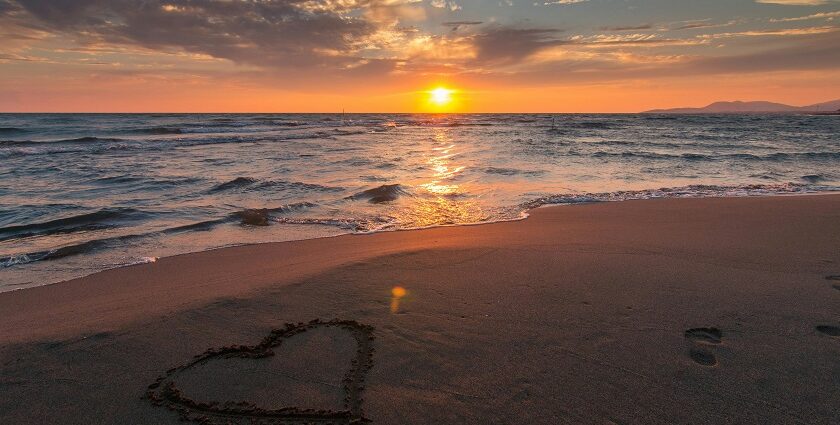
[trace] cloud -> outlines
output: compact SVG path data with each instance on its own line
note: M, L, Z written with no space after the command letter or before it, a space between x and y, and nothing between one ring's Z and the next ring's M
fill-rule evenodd
M557 29L523 29L498 25L487 29L485 32L475 35L472 41L476 49L478 60L485 62L508 62L523 59L544 48L569 43L555 36L562 31Z
M450 0L431 0L429 5L435 8L447 8L451 11L456 11L462 9L462 7L454 1Z
M456 31L462 28L479 25L483 23L482 21L452 21L448 22L444 22L440 24L446 27L450 27L452 31Z
M654 28L651 24L642 24L644 25L628 26L612 26L600 27L599 29L603 31L626 31L649 30Z
M820 27L792 28L784 29L756 30L724 33L706 34L699 36L699 38L708 39L718 39L738 37L773 37L796 36L819 34L836 32L840 32L840 28L829 26L824 26Z
M4 0L0 0L0 15L3 15L8 13L14 10L16 10L16 6L11 3L11 2Z
M819 19L823 19L832 20L835 18L840 17L840 11L833 12L829 12L817 13L805 16L786 18L775 19L771 19L770 22L789 22L809 20Z
M833 0L754 0L758 3L770 4L789 5L802 5L811 6L822 5L830 3Z
M726 22L720 23L711 22L708 18L704 20L700 20L684 21L676 23L676 26L672 29L677 30L704 29L710 28L729 27L739 22L735 20Z
M580 3L590 1L588 0L552 0L542 3L545 5L566 5Z
M580 46L597 47L638 46L658 47L670 45L695 45L707 43L704 40L695 38L682 39L662 38L655 34L650 34L634 33L632 34L598 34L590 36L573 36L569 40L572 44Z
M161 50L178 50L191 53L203 54L244 64L275 67L296 67L329 66L339 68L352 66L360 60L355 54L358 45L377 30L377 25L369 19L351 16L348 12L364 5L370 8L393 6L395 2L381 1L331 0L317 1L287 0L250 2L240 1L182 0L150 0L141 2L129 0L81 0L67 1L17 0L17 4L29 14L31 26L63 34L83 44L106 43L132 45Z

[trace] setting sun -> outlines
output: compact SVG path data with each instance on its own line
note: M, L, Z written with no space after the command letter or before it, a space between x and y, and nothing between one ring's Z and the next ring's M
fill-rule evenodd
M417 110L426 112L437 113L462 111L465 107L464 103L464 94L461 90L457 90L441 84L432 86L426 90L417 92L419 103Z
M430 98L431 102L437 105L441 106L449 104L452 100L452 96L453 91L449 89L443 87L439 87L430 91Z

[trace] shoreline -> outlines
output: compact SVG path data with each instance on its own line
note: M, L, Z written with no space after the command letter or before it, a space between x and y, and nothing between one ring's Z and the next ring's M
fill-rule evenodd
M342 365L355 355L353 341L368 337L361 353L373 360L370 368L352 369L354 383L364 383L363 395L354 392L354 411L377 423L700 423L832 423L840 413L840 395L831 389L838 383L840 272L840 193L821 196L770 196L649 200L645 202L603 202L532 210L529 220L248 245L162 258L155 263L113 269L62 283L0 294L0 390L11 395L0 399L0 419L10 423L177 423L179 416L140 397L156 379L173 380L189 400L245 400L263 408L296 407L334 410L341 401ZM278 355L255 363L205 354L206 364L196 368L185 362L213 346L244 353L268 335L288 341L274 348ZM292 338L303 326L310 330Z
M590 204L635 201L652 201L666 199L706 199L739 198L781 197L796 196L816 196L840 194L840 190L813 190L801 192L783 192L734 195L724 194L676 196L664 196L645 198L607 199L596 199L563 203L559 202L553 202L540 198L527 202L521 206L534 205L520 212L518 218L499 219L469 223L441 224L436 224L420 227L388 229L378 229L361 232L352 232L280 241L250 242L214 247L201 250L184 252L170 255L138 257L126 263L108 265L101 269L87 274L38 285L0 291L0 294L19 291L60 284L88 277L102 272L138 266L156 262L163 259L246 246L296 242L307 240L329 239L338 237L371 235L383 233L419 231L438 228L451 228L488 225L522 221L528 219L532 211L544 208L576 206ZM589 197L620 192L570 194L569 196ZM665 189L682 189L687 187L682 187L655 189L647 189L627 192L647 193Z
M512 220L450 225L433 226L417 229L401 229L363 233L351 233L307 239L275 242L266 242L229 246L156 258L155 262L125 265L99 271L83 276L48 284L9 291L0 293L0 308L4 305L4 300L15 294L30 292L37 292L69 285L83 285L89 281L100 281L111 278L112 274L157 266L163 263L187 261L215 256L226 257L228 253L243 250L257 254L260 249L277 249L282 250L297 244L308 244L322 241L341 240L354 241L384 235L398 235L421 232L445 231L449 229L465 229L504 225L514 225L528 221L533 213L563 207L585 207L595 205L616 205L647 201L651 203L681 201L763 199L832 196L840 198L840 192L818 192L816 193L791 193L766 195L703 197L633 199L614 201L603 201L562 204L544 204L526 211L523 218ZM6 336L0 328L0 341ZM333 266L353 261L349 261L337 262ZM387 251L373 251L380 255ZM2 321L2 313L4 309L0 309L0 321Z
M518 218L470 223L446 224L431 225L423 227L380 230L374 230L356 233L352 232L301 239L248 243L224 246L197 251L193 251L158 257L143 257L135 263L117 264L110 268L95 271L90 274L35 286L14 289L7 291L0 292L0 297L8 293L38 289L81 280L85 280L101 273L105 273L151 265L159 261L234 249L249 247L269 247L280 244L292 244L307 241L315 241L354 237L367 237L375 235L394 233L419 232L437 229L465 228L496 225L521 222L530 219L533 212L546 209L564 207L578 207L590 205L615 204L634 202L677 200L730 199L748 199L829 196L840 196L840 190L825 190L827 191L796 192L761 194L670 197L632 198L628 199L598 200L564 203L542 203L521 212ZM150 258L154 261L142 261ZM640 192L656 190L648 189Z

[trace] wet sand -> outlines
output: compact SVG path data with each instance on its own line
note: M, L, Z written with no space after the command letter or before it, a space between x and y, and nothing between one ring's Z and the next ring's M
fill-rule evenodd
M155 263L107 271L60 284L0 294L0 423L31 424L175 424L181 418L212 423L351 423L366 419L378 424L558 424L836 423L840 415L840 216L840 194L752 198L651 200L541 208L526 221L246 246L160 259Z

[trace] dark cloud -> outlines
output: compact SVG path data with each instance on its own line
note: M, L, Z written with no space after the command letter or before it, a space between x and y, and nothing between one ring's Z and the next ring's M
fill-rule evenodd
M14 6L11 2L4 0L0 0L0 16L1 16L16 9L15 4Z
M598 29L605 31L617 31L615 32L623 31L627 31L648 30L653 29L653 26L650 24L643 24L645 25L629 26L624 26L602 27Z
M544 48L569 43L556 37L562 31L557 29L524 29L501 26L496 26L474 36L473 43L476 49L478 60L484 62L507 62L523 59Z
M708 23L692 23L690 24L686 24L676 27L675 30L695 29L708 28L715 27L716 25Z
M36 21L32 25L67 34L82 42L105 42L135 45L155 49L175 49L227 59L240 63L263 66L284 67L329 65L335 67L351 66L359 60L352 55L353 43L377 30L374 25L360 18L349 18L330 10L330 2L325 2L321 8L306 8L311 2L305 3L301 0L250 1L174 0L74 0L70 1L16 0Z
M444 22L440 25L447 27L450 27L452 31L456 31L461 28L471 26L480 25L484 22L480 21L453 21L449 22Z

